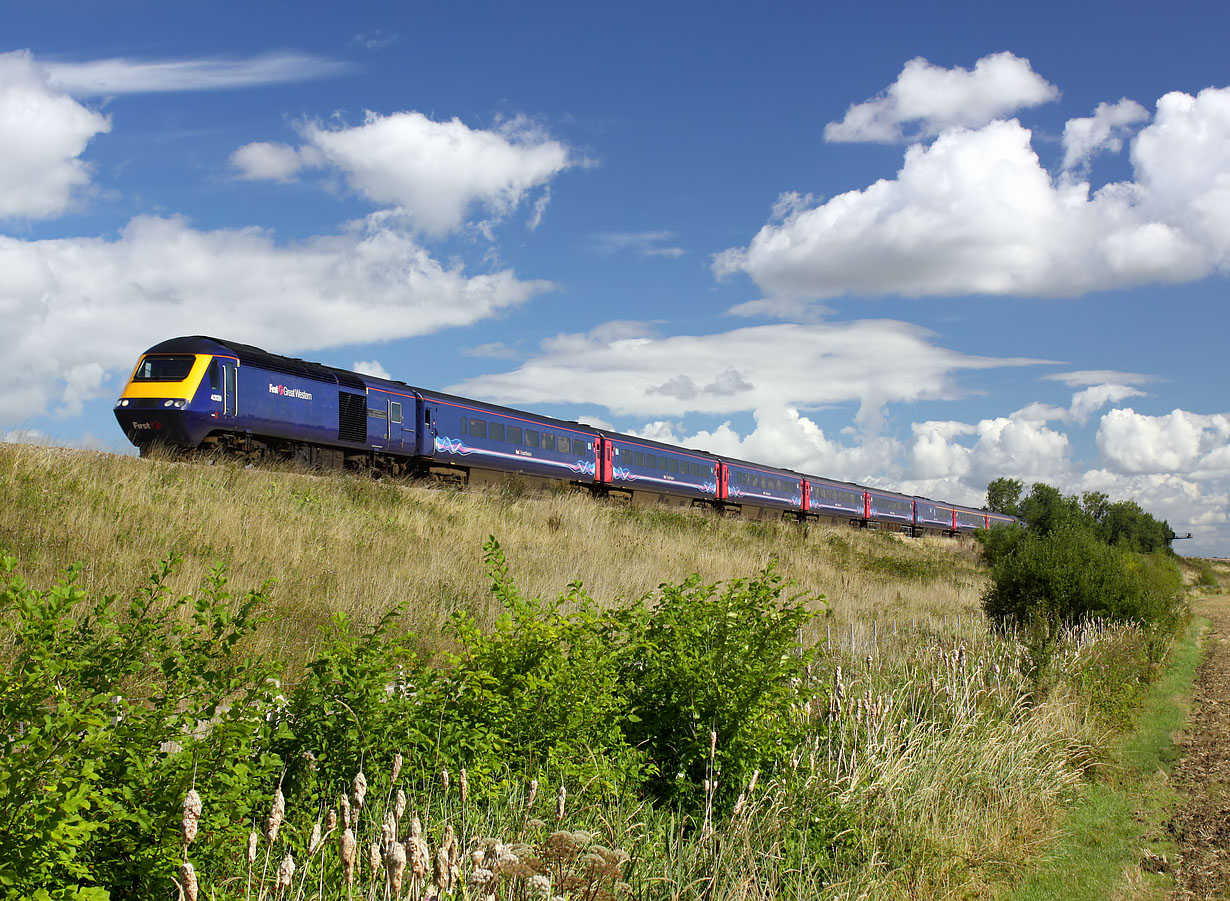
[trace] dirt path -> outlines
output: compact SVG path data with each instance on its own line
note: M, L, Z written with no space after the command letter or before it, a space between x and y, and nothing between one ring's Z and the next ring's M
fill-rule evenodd
M1197 673L1193 715L1181 744L1183 757L1173 772L1174 783L1187 799L1168 826L1180 848L1180 858L1175 870L1177 885L1171 899L1220 899L1230 886L1230 596L1219 596L1205 601L1198 610L1213 622L1205 637L1206 656Z

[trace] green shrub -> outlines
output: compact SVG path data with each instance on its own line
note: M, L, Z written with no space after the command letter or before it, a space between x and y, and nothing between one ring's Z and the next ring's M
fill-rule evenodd
M47 591L36 590L17 575L13 557L0 560L0 628L12 652L0 674L0 890L8 897L89 898L144 898L164 895L180 858L179 823L183 796L193 785L209 802L201 827L202 862L230 853L242 834L259 786L281 766L266 750L264 713L268 708L270 666L244 657L240 643L255 627L266 598L265 588L234 598L219 567L197 597L171 598L164 586L178 559L172 556L151 576L144 591L123 603L114 597L90 598L76 584L81 566L71 566L62 580Z

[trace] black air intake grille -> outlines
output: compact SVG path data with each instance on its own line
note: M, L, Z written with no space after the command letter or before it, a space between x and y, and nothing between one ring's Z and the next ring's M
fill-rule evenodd
M342 392L339 395L339 416L338 439L344 441L360 442L367 443L367 409L366 396Z

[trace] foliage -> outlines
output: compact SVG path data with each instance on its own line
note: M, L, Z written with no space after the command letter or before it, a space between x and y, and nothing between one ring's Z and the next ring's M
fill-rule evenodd
M987 509L993 512L1010 515L1017 515L1020 498L1024 485L1021 480L1003 477L999 477L990 482L987 489Z
M52 589L39 592L16 574L16 560L6 556L0 565L0 626L13 646L12 658L0 673L0 888L10 897L149 897L165 889L167 877L177 869L180 843L177 827L184 792L194 785L217 802L201 827L215 853L227 854L225 836L241 831L257 788L280 764L262 748L269 665L242 656L241 642L257 624L268 586L237 598L229 592L224 571L218 567L197 597L170 598L164 585L178 559L170 555L149 579L145 589L124 603L112 596L91 599L77 584L82 567L73 565Z
M722 590L693 576L678 585L662 585L652 607L636 603L620 611L615 641L621 646L621 669L632 712L624 727L632 744L645 750L657 770L649 789L659 797L695 802L710 771L711 741L716 741L716 767L728 792L735 792L754 769L770 765L786 743L788 725L780 711L787 706L791 678L799 675L808 657L798 645L798 632L810 617L799 598L783 599L784 581L771 564L756 579L730 581Z
M1031 531L1008 538L998 537L987 547L993 548L992 583L983 597L984 610L995 621L1020 625L1041 624L1048 640L1064 627L1095 617L1120 622L1135 622L1168 631L1176 626L1182 614L1182 579L1174 561L1162 555L1145 556L1105 543L1094 532L1076 523L1044 533Z

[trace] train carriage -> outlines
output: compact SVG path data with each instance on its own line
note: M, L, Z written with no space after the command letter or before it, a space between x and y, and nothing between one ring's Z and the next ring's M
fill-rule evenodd
M866 496L865 489L854 484L806 476L804 480L804 513L808 519L835 524L845 524L861 526L866 512Z
M703 452L688 450L662 443L603 430L600 434L603 442L600 477L610 496L626 498L636 505L659 504L670 506L711 506L717 499L717 459Z
M870 528L890 529L911 534L914 529L914 499L910 496L868 487L866 494L865 520Z
M421 390L420 419L424 427L419 446L420 456L430 459L430 472L438 477L487 487L506 482L510 476L523 476L535 487L547 487L555 480L590 486L596 482L600 438L597 431L587 426L437 392Z
M927 498L916 497L915 502L915 534L930 534L951 535L956 529L956 510L953 505Z
M735 513L746 519L765 520L769 519L800 518L803 508L803 477L792 471L767 467L761 465L723 457L718 468L718 498L728 512Z

